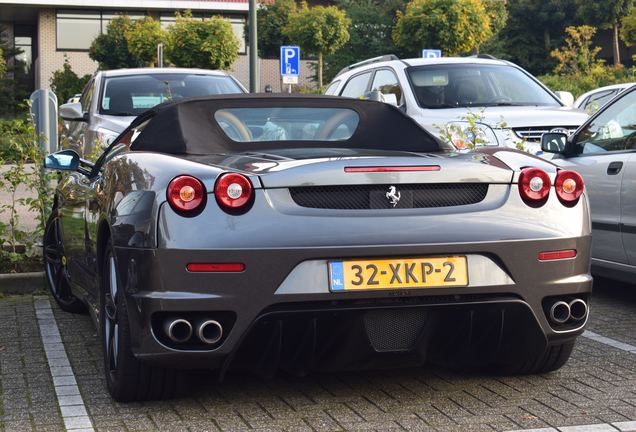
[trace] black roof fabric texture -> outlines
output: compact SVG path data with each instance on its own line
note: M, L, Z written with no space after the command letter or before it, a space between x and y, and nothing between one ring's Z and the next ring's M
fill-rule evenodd
M241 152L291 148L349 148L417 152L417 153L442 151L441 143L398 108L381 102L329 96L252 94L198 97L168 102L155 107L138 116L122 135L142 124L148 122L130 147L134 151L149 151L180 155L198 155ZM335 141L299 141L301 140L237 142L229 138L215 120L214 113L221 109L244 108L260 108L258 107L327 108L341 108L354 110L359 115L359 124L350 139Z

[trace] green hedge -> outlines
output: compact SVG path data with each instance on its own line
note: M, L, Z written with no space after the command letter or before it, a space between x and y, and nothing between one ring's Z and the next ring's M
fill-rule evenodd
M576 98L584 93L597 88L614 84L636 81L635 71L634 68L628 68L598 65L592 68L589 74L583 75L576 74L574 75L561 75L551 74L539 76L538 79L553 91L570 91Z

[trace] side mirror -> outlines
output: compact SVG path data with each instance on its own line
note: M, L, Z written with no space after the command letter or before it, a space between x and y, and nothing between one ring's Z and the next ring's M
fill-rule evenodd
M565 133L555 132L547 132L542 135L541 140L541 150L545 152L561 154L565 152L568 137Z
M66 171L78 171L80 164L80 157L78 153L73 150L67 149L46 156L44 164L44 167L48 169Z
M383 94L384 102L391 105L396 106L398 106L398 100L396 95L392 93L386 93L388 94Z
M392 105L397 106L398 104L397 98L395 94L389 93L385 94L377 90L373 90L366 93L363 98L369 100L383 102Z
M574 97L571 92L565 91L556 91L555 93L559 99L563 102L563 104L569 107L573 107L574 103Z
M85 122L89 120L82 109L81 103L78 102L62 104L59 109L60 116L63 120L70 121L76 121Z

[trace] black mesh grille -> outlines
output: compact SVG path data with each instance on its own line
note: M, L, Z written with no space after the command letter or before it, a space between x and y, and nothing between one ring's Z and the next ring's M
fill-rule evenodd
M354 185L297 187L289 188L292 198L296 204L303 207L325 209L374 209L397 208L422 208L445 207L474 204L482 201L486 196L488 189L488 184L480 183L463 183L459 184L409 184L387 185ZM394 206L391 197L400 196Z
M364 322L368 337L374 349L379 352L394 351L404 351L411 350L415 344L427 320L428 315L426 311L419 309L409 309L405 310L380 310L367 312L364 316Z

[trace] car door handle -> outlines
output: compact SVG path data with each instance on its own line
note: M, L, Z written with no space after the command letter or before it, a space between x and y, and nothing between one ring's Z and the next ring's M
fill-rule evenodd
M607 174L610 175L615 175L619 174L623 166L623 162L621 161L615 161L610 163L607 169Z

